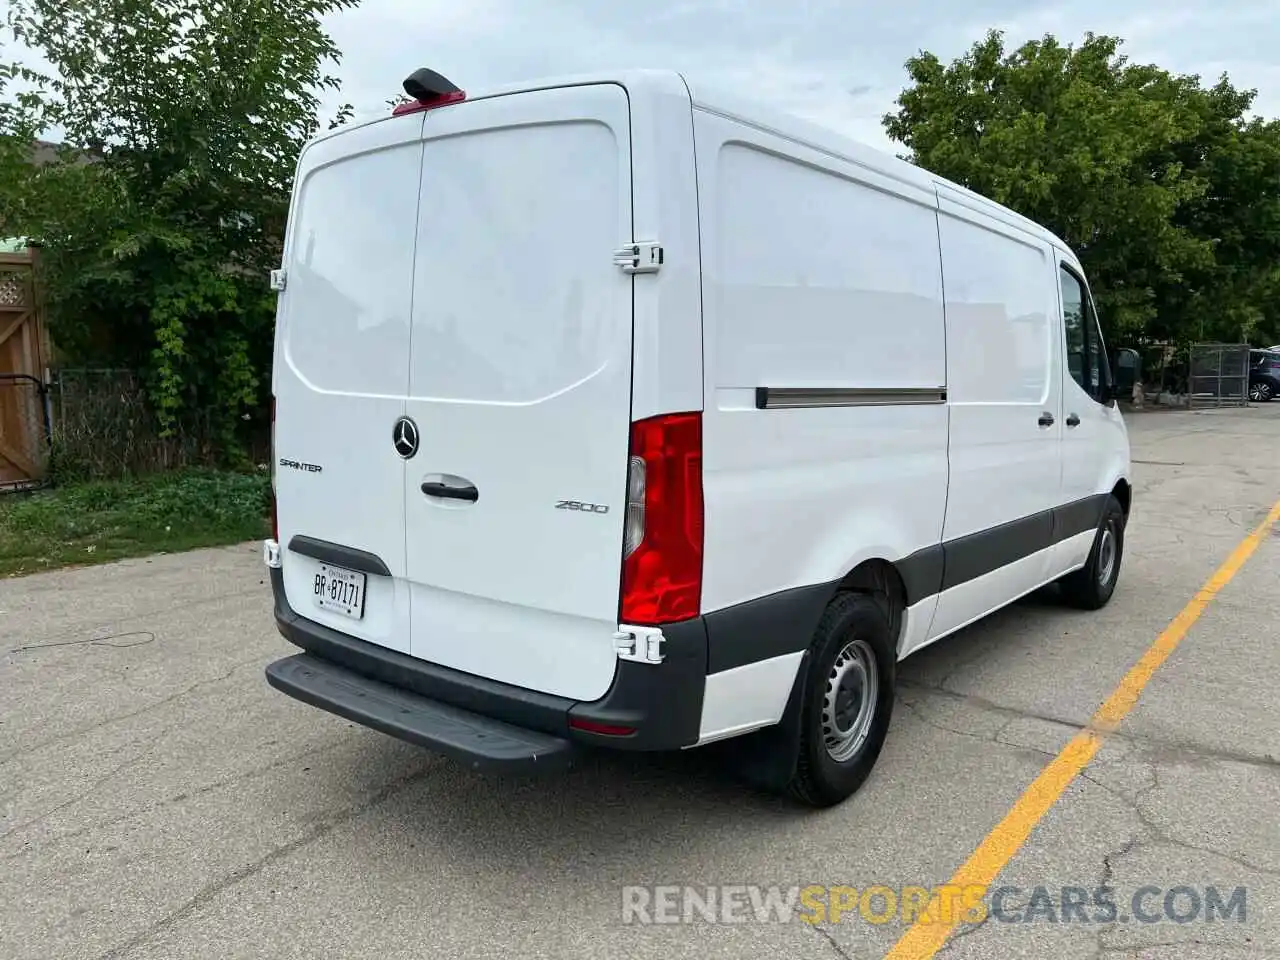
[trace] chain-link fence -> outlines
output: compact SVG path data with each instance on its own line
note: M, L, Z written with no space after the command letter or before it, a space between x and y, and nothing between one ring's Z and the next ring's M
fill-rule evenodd
M199 418L189 418L189 422L164 437L139 377L132 371L119 369L63 369L53 373L51 388L53 416L53 468L59 479L105 479L205 464L215 459L208 440L209 430L201 430Z
M48 477L50 442L50 414L45 386L38 378L24 374L0 373L0 492L34 488L44 485Z
M1188 387L1189 406L1195 407L1243 406L1248 404L1249 344L1197 343L1190 347Z

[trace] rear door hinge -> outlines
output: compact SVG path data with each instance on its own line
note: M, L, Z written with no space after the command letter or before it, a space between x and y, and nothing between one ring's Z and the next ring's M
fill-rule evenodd
M662 245L654 240L643 242L634 242L615 251L613 262L625 272L631 274L658 272L663 263L664 253Z
M281 269L271 270L269 278L269 285L271 290L277 292L282 292L286 289L287 281L287 271L281 267Z
M664 658L661 648L665 639L660 628L624 625L620 625L618 630L614 635L615 650L619 659L659 665Z

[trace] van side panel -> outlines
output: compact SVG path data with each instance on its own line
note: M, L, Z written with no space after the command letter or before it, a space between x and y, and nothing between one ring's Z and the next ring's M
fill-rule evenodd
M704 415L705 552L702 609L708 616L711 673L803 649L829 592L802 588L833 584L866 558L894 561L937 546L941 534L947 481L947 430L945 342L935 203L933 193L734 120L694 108L702 234L706 409ZM806 597L796 635L753 645L744 638L716 636L717 612L747 602L785 604L802 593ZM817 390L805 406L757 405L761 387L772 391ZM716 734L715 720L704 717L704 737ZM740 727L747 721L737 714L724 720ZM722 691L708 703L731 701Z
M958 203L940 191L939 227L946 298L948 384L951 413L950 478L944 534L944 583L929 638L939 637L1043 584L1051 572L1053 509L1059 505L1061 413L1057 345L1055 272L1048 244L967 201Z

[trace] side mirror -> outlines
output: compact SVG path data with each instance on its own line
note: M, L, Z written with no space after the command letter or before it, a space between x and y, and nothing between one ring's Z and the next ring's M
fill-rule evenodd
M1118 399L1131 397L1136 383L1140 380L1141 366L1141 356L1135 349L1125 348L1117 351L1111 366L1111 376L1110 383L1105 391L1104 403L1111 403Z

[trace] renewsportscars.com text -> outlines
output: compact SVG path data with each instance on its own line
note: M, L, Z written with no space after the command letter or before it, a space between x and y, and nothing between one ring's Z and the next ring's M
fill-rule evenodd
M739 923L785 923L796 920L814 925L850 922L914 924L918 923L977 924L985 922L1040 924L1190 923L1243 922L1247 919L1247 888L1143 885L1128 892L1105 886L1001 887L947 885L934 887L877 885L864 887L813 885L788 887L743 885L700 886L684 885L627 886L622 889L622 922L628 924Z

